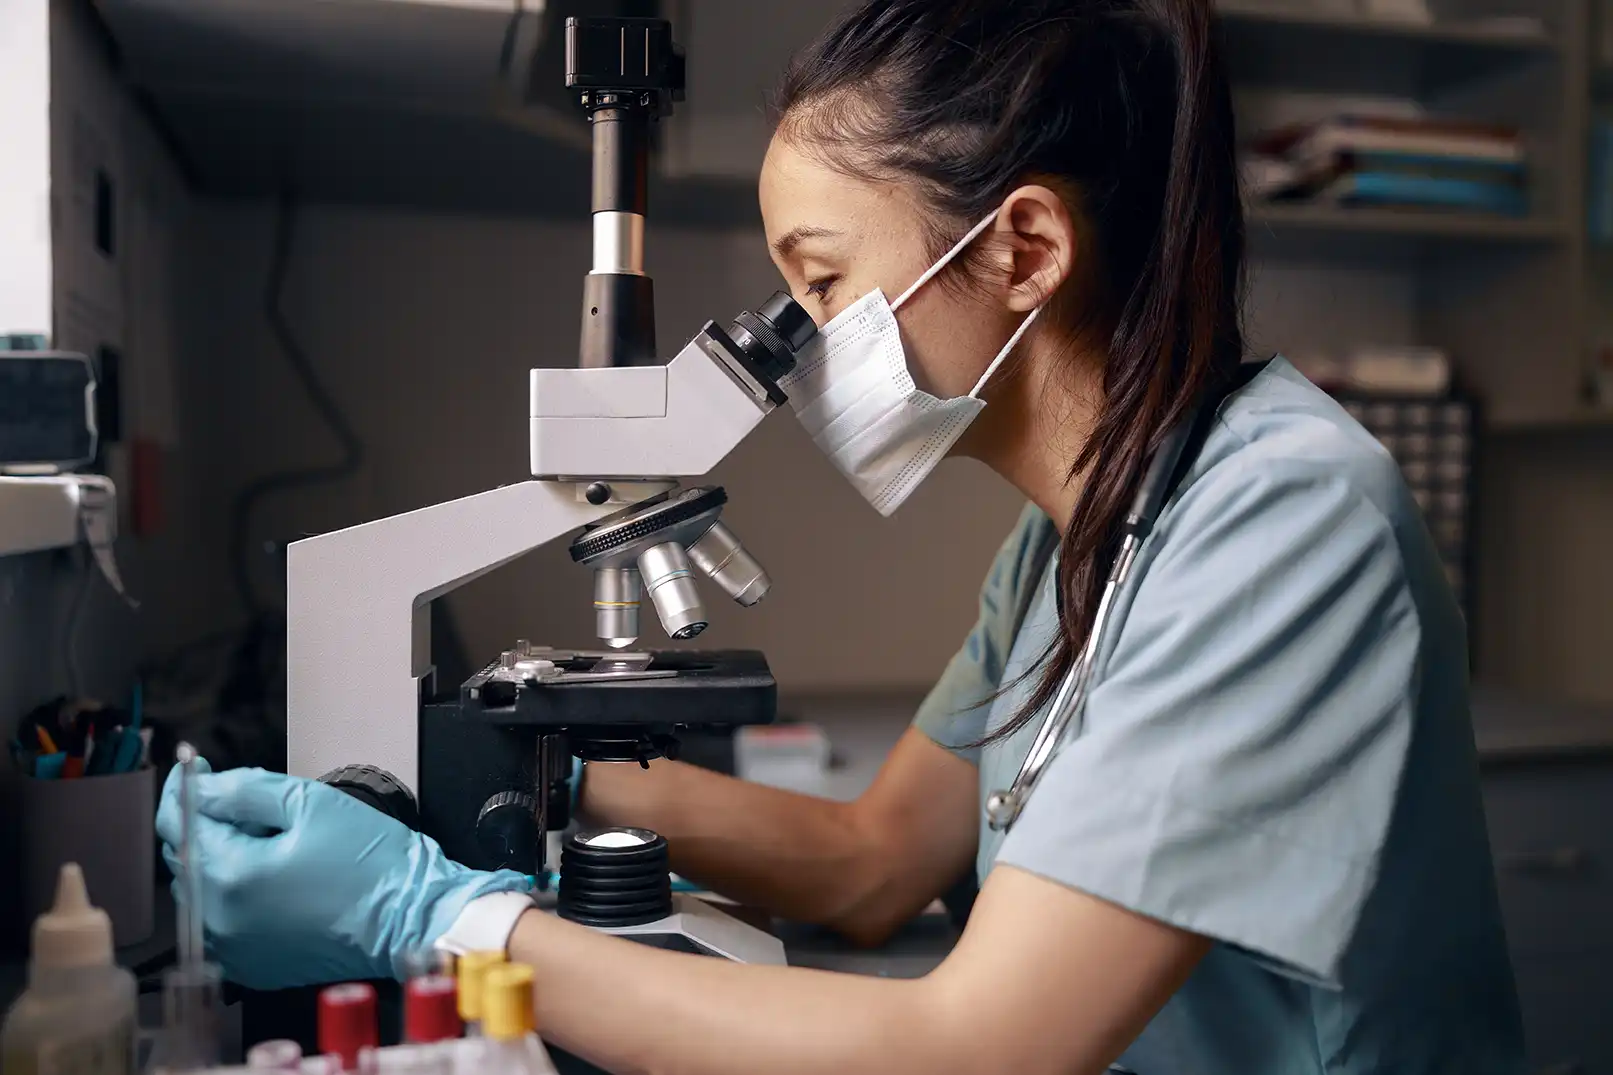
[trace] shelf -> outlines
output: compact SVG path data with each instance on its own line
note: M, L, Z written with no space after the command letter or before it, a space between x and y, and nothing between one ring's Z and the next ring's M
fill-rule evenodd
M1557 47L1556 41L1544 31L1530 32L1512 24L1487 21L1418 23L1305 10L1290 10L1242 2L1229 3L1224 0L1216 8L1227 25L1262 25L1300 29L1320 29L1333 33L1378 38L1390 38L1433 45L1449 45L1484 49L1528 52L1551 51Z
M1556 55L1560 43L1545 31L1532 32L1513 24L1482 21L1417 23L1308 11L1292 11L1236 0L1220 4L1230 70L1239 84L1331 93L1368 93L1426 97L1472 81L1487 78L1518 63Z
M1547 218L1529 217L1517 218L1407 209L1352 208L1301 204L1260 204L1247 209L1247 226L1251 236L1263 230L1272 233L1346 233L1511 243L1549 243L1563 238L1566 232L1559 221Z
M80 483L73 477L56 476L24 477L0 476L0 556L17 555L73 546L79 540L79 503Z
M1613 409L1599 409L1583 406L1558 415L1546 417L1530 417L1494 420L1487 424L1487 431L1500 435L1523 435L1586 432L1613 432Z

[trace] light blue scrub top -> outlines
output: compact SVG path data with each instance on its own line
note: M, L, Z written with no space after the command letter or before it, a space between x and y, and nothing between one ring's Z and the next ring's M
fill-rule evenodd
M1419 510L1391 457L1334 402L1279 357L1223 405L1205 446L1142 549L1079 729L1074 729L1006 838L981 825L977 877L1007 863L1219 942L1118 1063L1139 1075L1511 1075L1524 1071L1520 1021L1499 913L1469 717L1464 626ZM1008 720L1034 680L985 702L1043 655L1056 627L1053 567L1031 578L1050 520L1030 507L1000 552L981 594L979 621L918 714L917 727L952 750ZM981 799L1012 782L1041 717L1002 743L957 751L979 765Z

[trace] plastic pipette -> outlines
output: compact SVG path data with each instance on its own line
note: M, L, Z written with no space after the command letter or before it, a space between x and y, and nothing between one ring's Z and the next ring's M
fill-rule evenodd
M201 908L201 881L196 859L196 820L195 779L198 755L189 743L180 743L176 752L176 761L180 768L179 794L181 814L181 843L178 853L180 864L180 883L183 894L178 907L178 955L180 967L192 967L204 961L203 922Z
M197 816L195 779L198 771L198 755L189 743L181 743L176 750L176 762L180 769L179 794L181 813L181 837L178 851L180 896L177 909L178 963L164 977L164 1027L154 1068L160 1072L188 1072L217 1065L220 1051L221 973L217 965L206 961L204 946L201 873L196 844Z

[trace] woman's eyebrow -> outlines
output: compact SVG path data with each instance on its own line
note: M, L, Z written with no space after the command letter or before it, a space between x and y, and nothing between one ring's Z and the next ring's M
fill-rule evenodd
M778 256L782 258L787 257L803 241L810 238L831 237L840 234L832 229L807 226L798 226L779 238L773 243L773 247Z

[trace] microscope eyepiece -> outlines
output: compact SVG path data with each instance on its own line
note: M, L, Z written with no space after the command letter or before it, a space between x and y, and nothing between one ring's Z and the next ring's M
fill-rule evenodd
M744 311L735 318L729 330L734 343L755 363L766 376L775 381L793 370L797 353L817 334L817 328L809 314L785 292L778 291L754 312Z
M757 310L757 316L772 324L793 350L797 352L817 334L817 328L809 313L784 291L777 291Z

